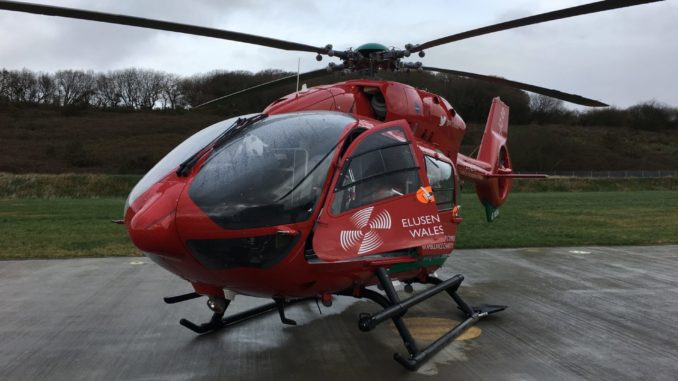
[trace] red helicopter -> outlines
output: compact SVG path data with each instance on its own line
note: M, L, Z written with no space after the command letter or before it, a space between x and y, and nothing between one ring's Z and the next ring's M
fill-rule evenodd
M507 308L499 305L469 305L456 293L464 277L460 274L444 281L433 276L453 251L460 222L458 196L460 178L474 183L479 200L485 207L488 221L493 220L510 192L513 177L542 177L513 174L507 143L509 108L498 98L494 98L476 159L458 153L467 126L449 102L435 94L396 82L365 78L301 90L276 100L260 113L226 120L206 128L181 143L145 175L128 196L123 222L133 243L151 260L190 283L194 292L164 299L170 304L205 296L213 314L210 321L199 325L182 318L180 324L202 335L270 311L278 311L284 324L296 324L284 315L286 305L308 299L320 300L329 307L335 294L372 300L384 308L380 313L359 315L359 329L369 331L388 319L394 322L408 353L394 358L408 369L414 369L480 318ZM597 2L497 24L398 49L390 49L376 43L342 51L240 33L135 17L0 0L0 9L66 17L142 27L220 38L288 50L306 51L342 60L325 68L274 81L243 91L251 91L340 71L366 71L371 77L380 71L428 70L497 83L588 106L607 106L603 103L576 95L504 79L401 61L415 52L423 58L425 49L480 35L563 18L653 2L621 0ZM464 314L465 320L425 348L419 348L402 318L409 308L445 290ZM225 311L236 294L274 299L268 304L224 318ZM432 284L428 289L401 300L391 281L400 280L411 294L411 283ZM367 287L378 285L385 293Z

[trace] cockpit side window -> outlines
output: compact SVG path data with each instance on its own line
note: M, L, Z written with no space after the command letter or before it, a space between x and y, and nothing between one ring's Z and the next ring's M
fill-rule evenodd
M455 188L454 179L454 173L451 165L448 163L430 156L425 156L426 168L427 176L436 200L436 205L440 211L453 209Z
M366 131L367 131L367 129L363 127L356 127L356 128L349 132L343 144L339 154L340 158L343 158L346 152L346 151L352 142L361 134Z
M402 196L416 191L421 185L418 174L418 168L412 150L411 144L406 138L401 128L395 127L366 137L351 154L344 165L335 189L335 194L331 209L333 214L338 214L371 203L394 197Z

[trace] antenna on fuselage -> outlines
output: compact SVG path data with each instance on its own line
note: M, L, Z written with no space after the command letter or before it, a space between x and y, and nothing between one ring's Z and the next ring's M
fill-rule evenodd
M297 94L299 91L300 73L300 57L298 57L298 67L297 74L296 89Z

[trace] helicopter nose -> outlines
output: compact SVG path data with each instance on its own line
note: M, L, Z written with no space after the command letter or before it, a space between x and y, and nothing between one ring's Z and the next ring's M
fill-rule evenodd
M144 252L165 256L174 256L181 255L181 243L177 231L175 221L177 202L184 185L183 183L172 183L149 191L153 192L140 200L141 205L134 205L138 208L131 216L127 224L128 233L135 246Z

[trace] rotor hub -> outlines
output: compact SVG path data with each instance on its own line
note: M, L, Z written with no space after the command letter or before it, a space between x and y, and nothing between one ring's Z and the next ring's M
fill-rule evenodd
M376 72L385 70L392 71L408 70L413 69L418 70L422 67L422 63L407 63L401 62L402 58L410 56L410 49L415 48L415 45L409 44L403 49L388 48L383 44L371 42L363 44L354 49L353 48L343 51L336 51L332 50L332 55L338 58L343 62L340 64L330 63L327 68L328 71L346 71L350 72L357 71L369 71L372 75Z
M377 43L367 43L362 45L361 45L357 48L356 49L357 52L366 57L368 57L374 53L383 53L388 51L387 47L381 44Z

